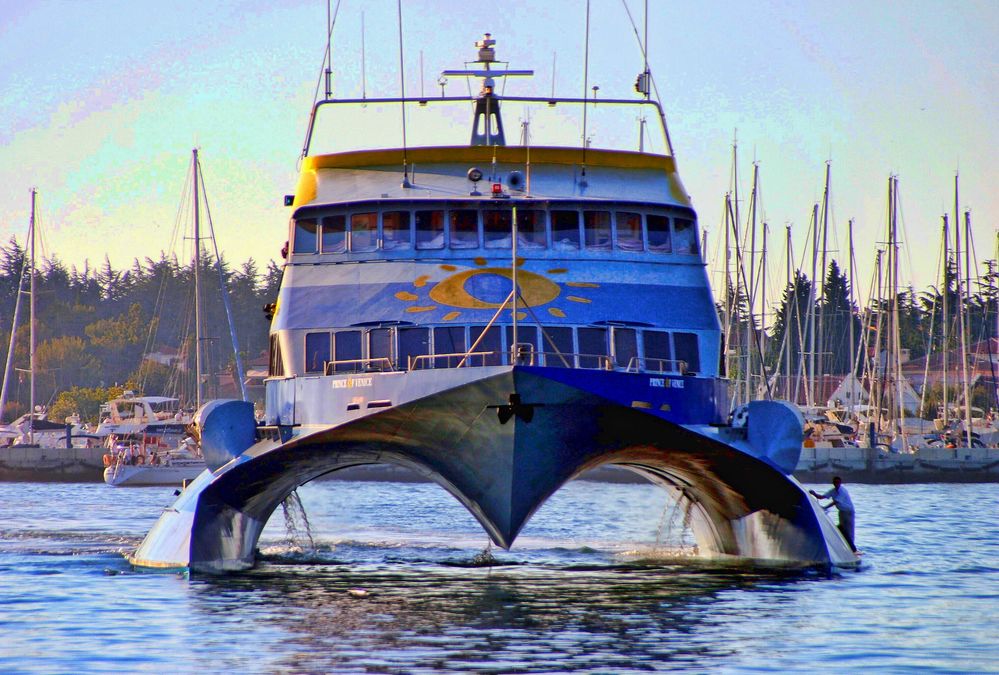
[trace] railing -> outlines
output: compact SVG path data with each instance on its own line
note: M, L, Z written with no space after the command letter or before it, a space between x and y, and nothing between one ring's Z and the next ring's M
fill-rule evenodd
M327 375L353 373L378 372L394 371L396 369L391 359L384 357L359 359L332 361L324 361L324 374Z
M632 357L629 362L625 372L638 373L642 372L646 373L679 374L684 375L688 373L688 365L686 361L682 360L675 360L648 358Z

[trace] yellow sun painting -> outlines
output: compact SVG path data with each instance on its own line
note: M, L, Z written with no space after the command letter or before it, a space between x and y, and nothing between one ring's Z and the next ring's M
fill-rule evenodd
M488 267L485 258L475 258L476 268L460 270L456 265L440 264L439 269L453 273L432 286L425 296L421 290L427 287L430 275L421 275L413 281L413 291L398 291L393 296L409 305L404 309L408 313L424 313L443 307L456 308L443 314L442 321L453 321L461 316L461 309L499 309L509 298L513 275L510 267ZM546 306L561 296L569 302L588 304L593 301L583 295L584 289L599 288L598 284L587 282L565 282L561 284L541 274L518 269L517 278L520 294L517 304L517 310ZM566 312L557 307L548 307L547 311L552 317L566 318ZM563 275L569 271L565 268L547 269L547 275ZM527 312L517 311L518 319L527 318ZM579 294L563 294L563 287ZM524 260L518 258L517 267L522 267Z

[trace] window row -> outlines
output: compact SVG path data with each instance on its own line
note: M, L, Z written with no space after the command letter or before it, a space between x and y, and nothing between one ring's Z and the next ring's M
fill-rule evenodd
M433 208L414 210L363 211L297 219L294 225L292 252L300 254L420 250L449 249L510 249L512 240L513 210L508 208ZM698 245L695 225L692 215L668 215L664 212L642 212L625 210L517 208L517 247L523 249L584 250L698 254Z
M585 327L547 326L541 331L534 325L519 326L515 344L512 325L488 327L484 326L424 327L397 326L305 333L305 372L309 374L387 370L518 364L576 368L625 369L636 372L668 372L695 373L700 370L697 334L622 327Z

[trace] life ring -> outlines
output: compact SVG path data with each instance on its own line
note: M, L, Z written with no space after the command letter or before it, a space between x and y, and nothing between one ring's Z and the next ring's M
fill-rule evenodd
M110 467L113 461L113 458L111 454L104 454L103 457L103 463L105 467Z

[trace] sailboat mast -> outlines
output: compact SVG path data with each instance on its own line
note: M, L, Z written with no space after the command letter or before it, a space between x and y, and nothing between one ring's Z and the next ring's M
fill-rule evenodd
M856 366L855 362L856 352L853 309L854 305L854 249L853 230L854 220L850 219L848 223L849 259L849 289L847 314L849 325L849 358L850 406L857 406L856 393Z
M827 272L827 248L828 226L829 195L831 172L831 162L827 160L822 209L822 218L821 271L818 279L820 299L818 311L818 345L817 364L819 378L824 378L826 369L824 359L826 348L824 330L824 319L825 307L828 301L825 295L825 279Z
M757 192L758 182L758 163L754 162L753 183L751 197L749 226L750 230L749 277L747 288L748 318L746 329L745 399L747 403L753 398L752 393L753 361L752 354L753 333L755 328L755 308L756 290L755 267L756 245Z
M800 325L800 319L797 315L798 305L796 287L792 271L792 253L791 226L786 224L786 274L787 288L791 289L790 299L792 304L788 305L785 300L785 325L784 329L785 335L783 347L784 352L786 392L785 397L793 402L797 402L796 398L792 398L791 391L792 370L791 365L791 345L789 334L792 325L790 319L793 312L795 316L795 325Z
M193 188L194 262L195 300L195 360L196 382L196 410L201 408L203 396L202 383L202 350L201 319L202 315L200 285L200 223L199 200L198 151L195 147L193 151Z
M817 288L816 290L817 276L818 244L818 204L814 204L812 218L812 246L811 285L809 296L808 316L809 348L809 359L807 397L807 405L810 407L815 405L816 350L816 337L815 333L816 321Z
M30 397L28 421L28 445L34 445L34 413L36 392L35 387L36 325L35 327L36 307L36 204L37 190L33 188L31 192L31 214L29 235L30 259L29 272L30 276L29 329L29 360L30 382Z
M948 305L949 287L948 281L949 247L949 233L948 214L942 214L943 240L942 321L942 391L943 425L946 430L949 420L948 391L949 313Z

